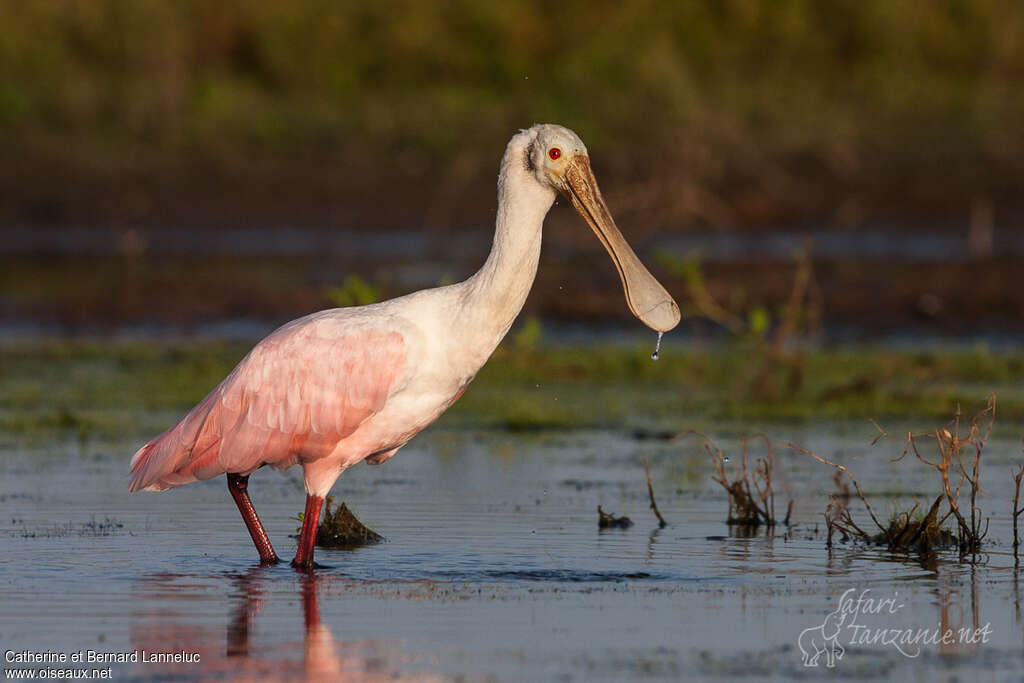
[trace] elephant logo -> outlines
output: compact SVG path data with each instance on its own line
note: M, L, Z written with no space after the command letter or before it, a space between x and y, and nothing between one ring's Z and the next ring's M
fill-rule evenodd
M818 667L821 654L825 655L826 667L831 668L835 667L836 661L844 656L845 650L839 642L839 637L846 615L838 609L828 614L822 624L804 629L798 636L798 646L802 654L802 662L805 667Z

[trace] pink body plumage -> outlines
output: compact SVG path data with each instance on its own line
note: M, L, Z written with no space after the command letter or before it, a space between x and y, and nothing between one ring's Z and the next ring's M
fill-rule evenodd
M337 332L337 326L319 324L315 315L285 325L260 342L214 390L176 425L139 449L131 460L131 490L161 490L227 473L248 474L266 464L283 469L297 463L306 464L331 456L345 440L355 435L368 418L380 411L405 368L407 354L404 339L398 332L368 328Z

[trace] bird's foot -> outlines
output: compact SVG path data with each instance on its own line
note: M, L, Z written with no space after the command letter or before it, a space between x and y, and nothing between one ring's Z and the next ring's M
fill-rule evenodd
M259 565L261 567L270 567L275 566L281 562L280 558L275 555L268 557L261 557Z

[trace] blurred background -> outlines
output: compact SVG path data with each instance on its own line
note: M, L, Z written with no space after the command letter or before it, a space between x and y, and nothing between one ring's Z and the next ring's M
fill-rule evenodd
M0 325L9 333L104 334L145 330L250 334L318 308L366 302L464 278L483 262L491 242L498 161L511 134L536 122L559 122L574 129L588 145L597 176L623 232L687 310L690 332L713 334L801 328L828 339L869 339L919 333L970 338L1024 329L1024 296L1018 265L1024 253L1024 8L1012 0L905 0L634 2L423 2L42 0L35 2L0 1ZM525 313L534 324L632 329L614 270L580 218L562 204L548 220L544 260Z

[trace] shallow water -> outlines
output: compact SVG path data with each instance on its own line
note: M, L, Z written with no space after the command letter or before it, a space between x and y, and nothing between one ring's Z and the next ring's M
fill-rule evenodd
M780 518L792 496L796 528L744 537L725 525L726 500L697 441L642 440L604 430L522 433L445 428L442 422L381 467L357 466L343 475L333 491L388 542L351 551L317 550L324 568L309 576L284 566L261 568L222 478L162 493L127 494L126 466L135 441L97 442L61 436L30 445L13 438L1 442L0 477L0 639L6 652L184 652L200 660L182 663L46 664L50 668L111 666L117 680L426 680L644 680L818 677L836 673L852 678L932 680L951 677L998 681L1024 672L1020 590L1010 551L1011 466L1021 458L1016 436L993 439L985 456L983 509L993 517L986 552L976 564L962 563L952 552L932 567L880 550L840 544L829 552L819 522L832 482L829 468L799 456L779 452L776 505ZM912 461L886 462L902 448L894 442L870 448L870 424L766 425L773 437L798 441L851 466L882 517L916 499L929 504L937 488L935 473ZM254 473L249 490L280 555L289 558L304 496L299 471ZM885 614L862 614L840 636L846 652L829 672L824 654L814 667L803 666L800 632L822 624L850 588L863 597L895 598ZM891 644L851 644L854 633L960 627L985 630L985 643L928 645L902 653ZM647 501L643 457L649 458L659 508L670 525L660 530ZM634 520L630 529L598 531L596 506ZM719 442L737 466L737 435L725 433Z

